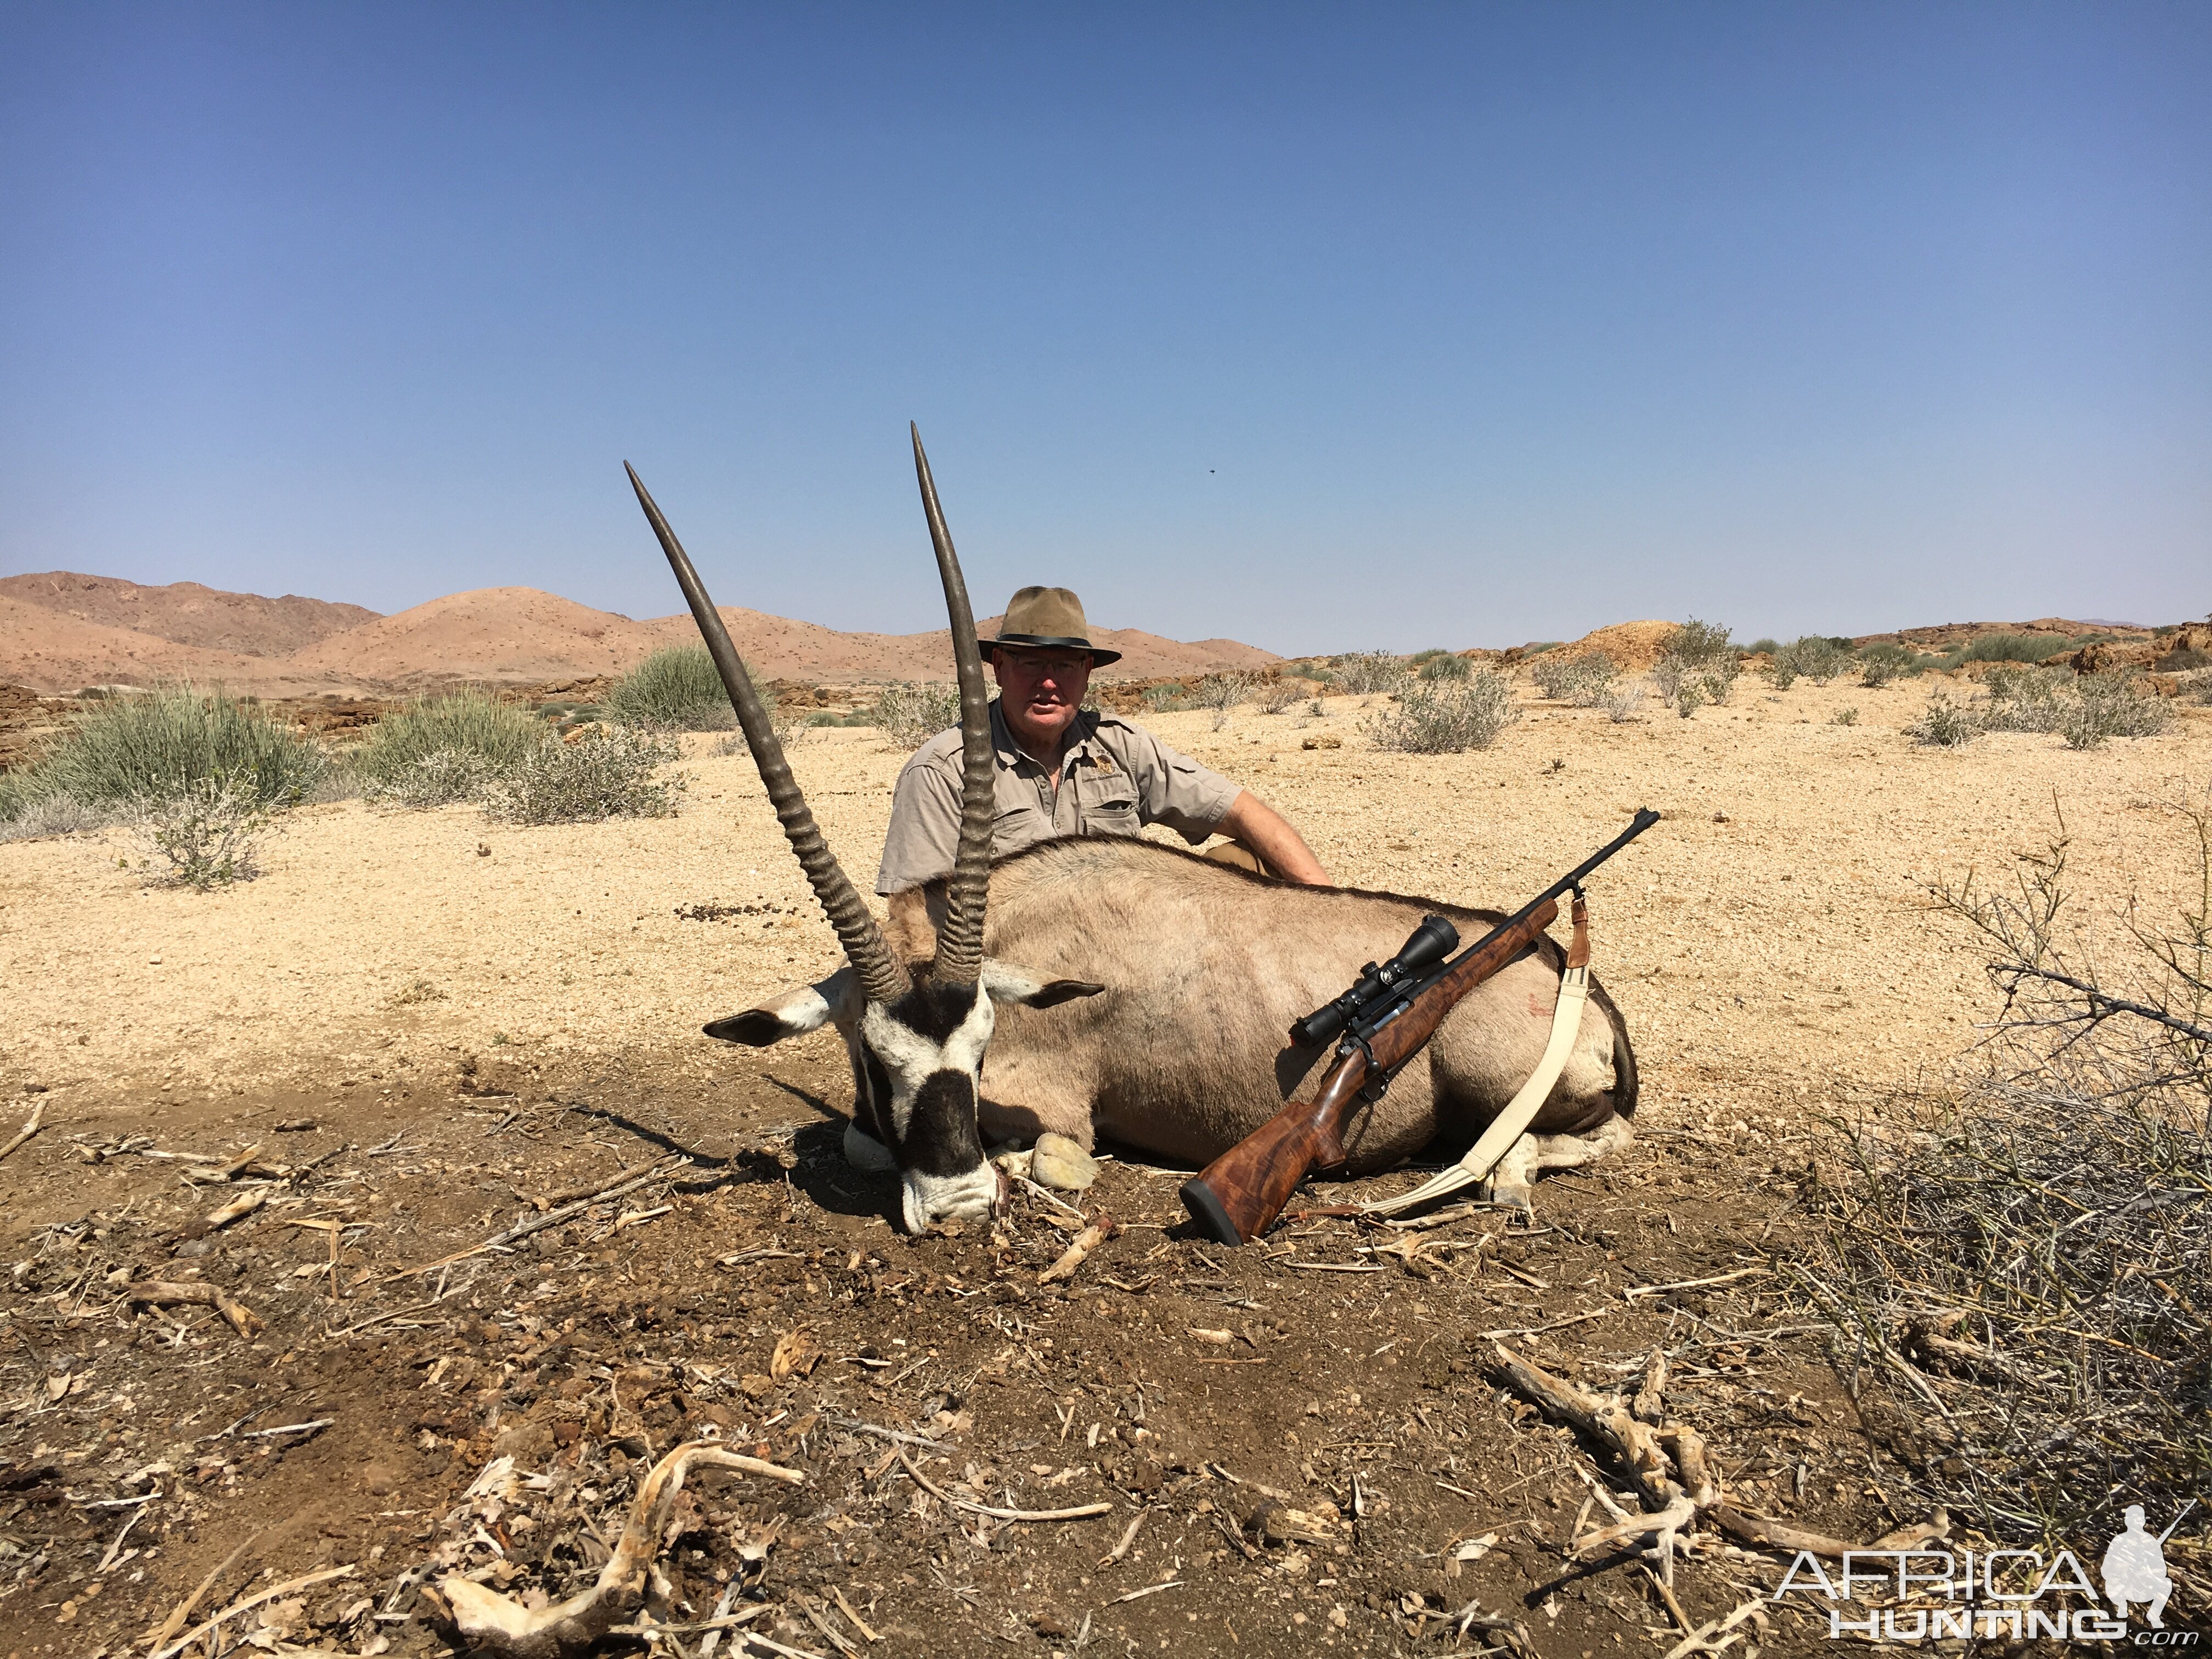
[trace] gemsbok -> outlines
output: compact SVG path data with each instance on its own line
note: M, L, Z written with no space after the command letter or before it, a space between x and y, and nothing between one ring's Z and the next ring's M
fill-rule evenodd
M892 900L887 932L831 854L790 770L770 719L687 556L634 470L629 475L713 655L776 814L848 962L827 979L705 1026L707 1036L757 1047L835 1024L851 1056L855 1097L844 1151L856 1166L899 1171L903 1224L917 1233L944 1219L988 1215L1002 1192L985 1143L1057 1134L1088 1152L1100 1133L1157 1156L1203 1164L1260 1127L1330 1055L1289 1042L1290 1023L1340 993L1366 961L1387 959L1425 914L1449 916L1471 938L1503 915L1390 893L1289 884L1138 838L1088 836L1048 842L994 864L990 856L993 780L988 697L972 611L917 430L915 464L951 620L963 741L963 816L951 874ZM1468 995L1346 1138L1352 1175L1389 1169L1440 1134L1471 1135L1501 1109L1536 1067L1549 1036L1565 954L1547 939ZM1620 1012L1594 981L1589 999L1606 1018L1583 1022L1567 1064L1530 1128L1494 1177L1499 1195L1525 1199L1535 1170L1588 1163L1626 1143L1638 1091L1636 1066Z

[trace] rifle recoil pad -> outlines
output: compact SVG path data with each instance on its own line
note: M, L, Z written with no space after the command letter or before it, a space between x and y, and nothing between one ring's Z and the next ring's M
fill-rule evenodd
M1346 993L1291 1025L1291 1042L1303 1047L1319 1047L1336 1038L1366 1005L1396 989L1445 960L1458 946L1460 940L1455 927L1444 916L1426 915L1396 955L1383 965L1368 964L1358 982Z

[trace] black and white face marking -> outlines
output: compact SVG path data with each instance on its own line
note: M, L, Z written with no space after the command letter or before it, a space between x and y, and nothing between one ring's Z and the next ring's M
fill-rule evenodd
M834 1021L845 1031L854 1071L854 1114L844 1136L845 1156L855 1168L901 1170L902 1219L916 1234L945 1218L988 1216L999 1197L999 1178L983 1157L977 1109L981 1070L995 1024L994 1003L1004 1001L1040 1009L1103 991L1099 984L1068 980L1042 981L1016 966L986 958L979 984L944 988L924 981L894 1006L863 1003L849 969L815 986L788 992L763 1006L709 1024L704 1032L720 1039L762 1047Z
M977 1115L977 1080L995 1022L994 1006L984 984L940 987L925 982L890 1007L870 1004L861 1016L860 1035L875 1117L902 1171L903 1221L915 1234L945 1218L987 1217L999 1199L999 1178L983 1157Z

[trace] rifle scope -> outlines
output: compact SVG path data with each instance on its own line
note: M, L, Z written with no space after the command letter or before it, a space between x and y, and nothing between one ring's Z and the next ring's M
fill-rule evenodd
M1291 1025L1291 1042L1304 1047L1318 1047L1335 1039L1363 1009L1446 958L1457 948L1460 938L1452 922L1440 915L1425 916L1395 956L1380 966L1371 962L1364 966L1360 978L1349 991Z

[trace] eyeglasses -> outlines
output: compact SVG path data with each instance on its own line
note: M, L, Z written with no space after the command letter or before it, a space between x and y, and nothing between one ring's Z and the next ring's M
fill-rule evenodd
M1067 679L1089 670L1091 660L1087 654L1038 654L1002 647L995 653L994 665L1001 673L1011 671L1031 677L1048 676L1056 679Z

